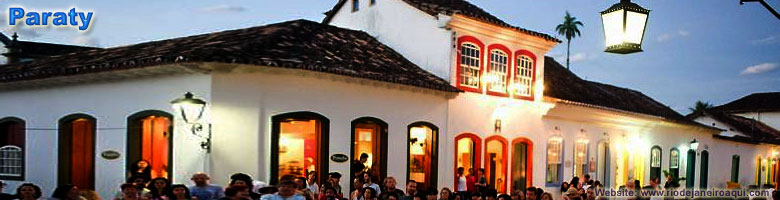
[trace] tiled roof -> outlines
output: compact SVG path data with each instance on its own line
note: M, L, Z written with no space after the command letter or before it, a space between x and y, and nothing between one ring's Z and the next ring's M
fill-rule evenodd
M601 83L584 80L574 74L552 58L546 56L545 61L544 74L545 96L563 100L630 112L660 117L678 123L696 126L709 129L716 129L688 119L665 105L637 91L629 89Z
M723 105L717 106L712 109L715 110L731 113L738 112L767 112L780 111L780 92L767 92L765 93L754 93Z
M461 92L446 81L420 68L389 47L382 44L364 32L345 29L306 20L296 20L263 26L148 42L126 46L93 50L38 59L30 62L0 66L0 83L4 83L36 79L128 69L176 63L201 62L235 63L314 71L355 77L451 92Z
M504 21L473 4L472 4L465 0L402 0L406 3L430 15L435 16L442 14L448 15L459 14L488 23L508 28L514 29L521 32L543 38L543 39L560 43L560 40L549 35L514 26ZM331 10L326 12L326 16L322 23L328 24L338 10L346 4L347 0L339 0L335 6Z
M780 144L780 131L777 130L759 121L752 119L730 114L719 111L713 110L707 110L704 115L709 116L718 121L727 124L735 129L740 132L746 135L751 139L756 142L761 142L775 144Z
M15 41L9 38L4 34L0 33L0 40L5 46L10 45L14 42L16 47L20 48L20 57L25 58L39 58L49 56L78 52L86 51L100 48L93 47L70 45L49 43L26 41L19 40Z

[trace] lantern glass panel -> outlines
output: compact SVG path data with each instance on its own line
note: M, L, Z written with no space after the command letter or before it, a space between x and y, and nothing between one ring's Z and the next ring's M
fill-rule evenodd
M623 25L624 20L623 17L624 10L620 9L609 13L603 14L602 17L604 28L606 40L606 46L611 46L615 45L622 44L624 40Z
M187 102L182 102L184 103L178 103L178 104L174 106L181 111L184 116L183 117L187 123L193 123L199 120L202 114L205 104L199 104Z
M626 25L624 41L625 42L637 44L641 44L647 18L647 14L635 12L628 11L626 17Z

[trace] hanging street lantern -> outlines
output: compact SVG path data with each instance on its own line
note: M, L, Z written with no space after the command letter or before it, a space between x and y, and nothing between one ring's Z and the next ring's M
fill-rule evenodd
M690 149L696 151L698 149L699 143L696 139L693 139L690 143Z
M630 0L620 0L620 2L601 12L602 21L605 35L606 45L605 53L606 52L621 54L626 54L638 52L642 52L641 46L643 39L648 17L650 11L634 3L631 3Z

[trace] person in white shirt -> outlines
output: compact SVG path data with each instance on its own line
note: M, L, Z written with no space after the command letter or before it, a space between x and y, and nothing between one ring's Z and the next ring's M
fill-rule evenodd
M319 194L319 187L317 183L316 184L317 178L317 174L315 171L311 171L307 176L306 187L308 189L313 193L316 198Z
M461 195L461 199L465 199L468 197L466 196L465 196L467 189L467 180L464 174L464 170L466 170L462 167L458 167L456 176L457 176L456 188L455 188L458 194Z
M381 194L381 191L379 187L380 186L375 183L374 183L372 178L374 178L368 172L364 172L362 175L364 184L363 187L369 187L373 188L376 193L374 196L377 196Z

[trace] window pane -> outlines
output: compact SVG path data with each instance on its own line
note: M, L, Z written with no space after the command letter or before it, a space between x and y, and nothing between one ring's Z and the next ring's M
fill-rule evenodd
M279 158L278 175L280 178L286 175L292 175L298 177L305 176L306 171L318 171L319 155L318 157L319 144L318 140L319 124L318 120L291 120L280 123L279 150Z
M560 178L560 173L562 161L562 137L553 137L548 140L547 147L547 162L546 179L546 183L559 183L561 179Z
M515 95L520 96L531 96L531 92L533 81L533 62L531 58L524 55L520 55L517 60L514 77L514 83L513 87Z
M479 88L480 74L480 49L476 45L469 43L465 43L461 45L461 62L459 67L461 68L460 81L460 85L462 86L474 88Z
M506 53L502 51L498 50L491 51L491 56L490 63L488 71L490 77L489 90L495 92L506 93L506 85L508 70L508 57Z
M587 158L587 141L583 140L578 140L575 144L573 159L574 161L574 176L580 177L584 177L585 172L586 174Z

